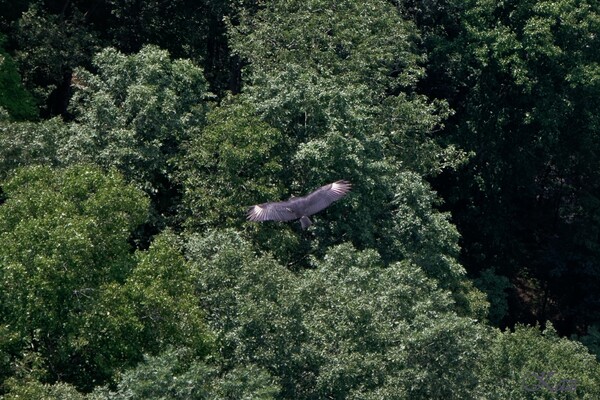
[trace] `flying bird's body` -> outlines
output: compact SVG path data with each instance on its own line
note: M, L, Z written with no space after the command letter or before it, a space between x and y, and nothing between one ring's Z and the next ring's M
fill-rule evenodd
M340 199L350 190L352 185L348 181L341 180L336 182L326 185L307 195L302 197L293 197L286 201L265 203L253 206L249 210L247 214L248 219L252 221L265 221L269 220L282 221L289 221L299 219L304 230L313 223L308 217L326 208L334 202Z

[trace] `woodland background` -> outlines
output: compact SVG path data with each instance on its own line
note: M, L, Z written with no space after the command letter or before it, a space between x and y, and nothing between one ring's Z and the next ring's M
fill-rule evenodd
M595 0L335 0L171 0L64 0L58 1L0 0L0 397L4 399L400 399L460 398L485 399L600 399L600 3ZM304 194L339 178L353 182L351 194L319 215L310 229L303 232L297 223L247 223L244 214L248 205Z

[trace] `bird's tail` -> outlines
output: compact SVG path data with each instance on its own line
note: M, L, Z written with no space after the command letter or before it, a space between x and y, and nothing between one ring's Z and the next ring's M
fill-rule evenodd
M302 229L306 229L307 228L311 225L312 225L312 221L306 216L302 216L300 219L300 221Z

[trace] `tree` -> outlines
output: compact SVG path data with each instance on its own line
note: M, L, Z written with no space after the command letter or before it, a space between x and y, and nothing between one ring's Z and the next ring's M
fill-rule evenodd
M229 97L208 113L206 127L187 144L185 153L180 165L181 178L184 188L184 212L188 212L187 227L198 229L209 227L241 226L243 221L240 216L244 206L250 206L257 198L278 197L284 191L274 183L271 178L285 174L282 162L282 151L285 147L285 140L281 133L260 119L248 101L242 97Z
M439 396L472 397L477 387L477 378L473 364L477 364L485 342L485 330L471 319L456 316L450 293L443 290L418 267L406 261L385 267L374 250L357 251L349 243L330 249L324 259L312 259L313 268L296 276L268 256L255 256L248 242L234 231L212 233L204 237L193 235L188 242L188 256L199 272L198 293L207 312L207 319L214 330L224 365L230 368L240 365L255 364L265 369L280 381L282 398L355 398L393 391L405 398L429 398Z
M125 185L121 177L115 173L106 176L96 169L85 167L75 167L58 173L47 167L32 167L18 172L2 186L7 200L0 207L0 234L3 244L0 254L0 274L3 284L1 318L13 340L7 343L11 359L40 358L32 365L21 368L31 368L33 376L53 380L60 374L71 380L82 379L77 383L89 385L96 376L88 376L92 356L77 352L77 340L85 326L82 316L92 311L102 285L114 281L122 281L134 264L127 241L129 233L146 218L147 201L139 191ZM27 371L12 371L23 374Z
M306 310L304 319L308 337L306 346L309 358L320 361L315 384L315 398L359 398L394 393L391 398L473 398L477 392L477 376L472 366L478 365L480 353L486 342L485 328L474 323L472 319L459 317L453 310L453 301L450 293L440 288L435 280L428 278L422 269L407 261L384 266L376 252L371 250L357 251L347 244L330 248L323 260L315 260L315 268L306 272L300 285L300 295Z
M7 25L8 25L19 18L23 12L27 10L27 8L31 2L31 0L2 0L0 3L0 26L3 32L5 30Z
M157 239L148 251L134 253L128 241L134 229L148 217L148 200L141 191L125 183L123 177L114 170L106 174L96 167L75 166L60 170L39 166L18 170L2 187L6 200L0 207L0 238L3 244L0 250L0 280L4 289L0 295L0 325L3 331L0 352L3 364L3 380L10 375L23 382L38 380L43 383L52 383L58 380L74 384L79 389L89 389L112 378L115 371L139 362L145 352L156 353L173 343L190 346L200 357L208 352L210 339L203 324L202 312L195 307L194 287L185 262L168 235Z
M233 230L215 231L205 236L192 235L187 244L187 256L198 271L197 291L202 305L207 313L207 321L215 332L217 347L223 360L225 370L240 365L254 364L267 370L272 377L277 378L285 393L293 393L296 376L302 369L305 361L297 356L304 336L301 315L302 306L294 295L294 275L270 257L255 257L249 243Z
M96 391L90 396L93 400L116 399L179 399L183 400L202 399L257 399L261 400L274 399L277 392L277 386L272 378L263 370L254 366L243 367L234 369L227 372L219 372L217 368L193 357L193 352L183 348L178 350L170 349L158 356L145 358L144 362L134 369L126 372L120 380L116 391L110 391L107 387Z
M6 179L15 170L20 167L37 165L50 166L58 166L62 165L58 157L58 151L68 137L68 128L58 117L53 119L36 122L22 122L0 121L0 180Z
M507 277L496 274L493 269L488 269L481 272L480 276L474 281L475 285L487 294L490 305L488 318L490 323L495 326L499 325L503 318L507 316L508 310L507 291L511 286L508 278Z
M458 398L546 398L550 395L593 398L599 386L598 362L580 343L558 338L553 328L519 327L513 332L491 328L480 322L456 314L451 293L443 289L419 267L406 261L386 266L374 250L357 250L347 243L330 248L324 258L311 258L312 267L295 275L267 255L256 255L248 242L237 232L230 230L190 236L187 241L187 255L198 272L198 294L207 314L207 319L214 331L223 369L234 369L241 365L259 366L280 383L279 398L309 399L328 398L386 398L405 399ZM557 393L527 391L525 385L534 385L532 372L555 372L552 386L565 379L578 381L576 390Z
M290 136L299 147L296 153L288 156L309 181L319 177L307 158L312 147L318 146L327 157L324 166L338 172L350 172L357 168L355 157L362 155L368 159L376 158L393 163L401 159L410 167L429 174L440 165L436 161L436 151L444 152L426 137L429 132L438 126L446 111L441 103L433 104L414 93L414 86L423 73L418 63L423 59L414 46L417 36L415 27L408 22L389 4L379 1L361 4L349 1L337 2L318 0L302 3L289 0L265 5L255 15L241 14L239 25L230 24L233 51L246 60L244 93L250 97L257 110L269 124ZM403 150L402 144L419 140L421 146ZM339 154L341 145L348 152ZM341 167L335 168L333 161L338 161Z
M94 360L100 374L108 379L114 379L116 370L134 366L141 361L143 354L157 355L166 349L175 346L187 347L197 357L202 358L212 351L212 338L205 325L203 312L199 307L194 292L195 277L192 271L179 252L175 237L168 232L155 237L148 250L135 252L136 264L122 283L114 282L104 285L96 300L93 308L85 317L85 328L81 333L81 352L94 354Z
M161 214L172 214L178 200L178 186L174 179L175 159L181 150L181 144L203 126L209 96L201 68L187 60L171 60L168 53L153 46L146 46L138 54L126 55L110 47L97 54L93 61L96 74L80 69L75 71L74 81L76 90L71 105L76 121L70 125L70 138L60 149L59 158L67 164L85 161L96 163L105 168L115 167L152 197L156 217L160 222Z
M238 62L230 56L223 17L235 14L235 8L241 6L247 9L252 7L253 1L238 2L234 3L216 0L175 0L167 3L159 1L132 2L125 0L110 0L105 2L103 11L98 13L98 6L91 7L85 3L81 5L87 14L95 14L90 20L111 45L128 54L138 52L146 45L151 44L167 50L176 58L187 58L203 66L212 91L221 97L226 89L238 91Z
M534 398L539 399L562 398L593 399L598 396L600 389L600 365L581 343L563 338L559 338L556 330L548 323L543 331L538 327L515 326L514 331L501 332L495 329L491 335L492 341L485 355L486 360L482 366L480 376L486 391L494 399L525 399Z
M244 212L252 204L289 195L282 182L289 173L284 162L284 156L289 150L289 140L261 119L248 98L244 96L231 96L226 98L208 114L206 127L186 144L184 154L179 163L179 180L183 187L183 206L178 214L189 231L204 231L208 229L231 227L242 229L254 238L257 246L274 253L278 259L287 264L296 262L309 248L289 225L272 225L260 227L247 225Z
M91 67L92 56L101 48L111 46L127 54L138 53L145 45L153 45L167 50L176 58L190 59L204 67L213 92L221 96L226 89L239 91L239 61L230 57L223 17L234 13L234 4L216 0L191 1L187 0L175 0L168 3L157 1L134 2L123 0L90 1L84 0L61 1L1 0L0 5L0 30L8 33L11 51L16 50L18 63L24 74L28 89L34 92L37 101L42 106L42 116L70 116L66 109L71 95L71 73L75 67ZM253 2L247 2L244 7L251 8Z
M283 262L298 268L307 267L305 254L309 251L321 257L330 245L349 239L358 248L376 248L388 263L408 258L420 263L438 279L449 287L462 280L463 270L455 261L458 236L448 221L448 215L438 213L430 207L436 203L435 196L422 181L423 177L460 164L464 155L454 147L441 148L429 135L438 128L448 111L442 102L431 102L415 93L415 84L423 73L419 63L423 58L415 49L416 30L394 7L385 2L358 3L350 1L336 2L316 0L307 3L290 0L262 5L256 14L240 11L239 22L229 21L232 50L247 62L243 92L238 103L251 105L250 112L269 126L279 131L284 139L281 147L270 149L278 163L286 167L284 173L259 171L269 181L279 182L274 186L286 188L283 198L298 194L308 187L319 187L328 182L344 178L356 184L349 200L320 215L328 223L316 224L311 234L285 243L289 256L280 257L282 242L257 240L257 245L273 253ZM404 191L414 191L413 205L423 204L422 213L410 227L402 227L398 210L404 200ZM417 260L416 251L402 241L420 237L420 231L438 231L427 244L429 256ZM213 187L221 187L218 180L204 175L197 166L188 174L198 176L194 180ZM274 199L265 192L257 194L252 204ZM238 130L230 129L225 132L235 139ZM272 224L255 229L270 231ZM200 225L193 216L189 225ZM211 206L210 210L227 208ZM261 239L268 235L255 235Z
M48 384L32 381L18 384L11 382L9 393L1 398L6 400L29 399L64 400L105 400L136 399L144 400L151 399L211 400L216 399L256 399L263 400L274 399L278 391L276 383L265 371L255 366L239 367L229 371L223 371L195 356L195 352L187 348L180 348L176 350L171 348L156 356L145 356L144 361L134 368L126 371L120 376L118 384L112 387L106 386L99 387L87 395L77 391L73 386L64 383Z
M22 84L20 75L15 62L4 50L4 45L5 37L0 33L0 107L6 109L11 117L16 120L22 120L33 119L37 116L37 112L33 98L30 93L25 90Z
M465 243L462 259L474 275L484 269L493 268L500 274L507 276L518 289L512 293L527 293L528 300L513 296L510 302L513 306L508 322L553 319L559 332L584 334L587 326L599 320L593 305L597 300L599 277L594 271L600 261L597 245L599 197L597 158L598 146L598 52L591 50L597 45L600 10L596 2L531 0L524 2L435 2L440 5L438 18L424 18L424 22L444 21L443 26L424 26L433 53L430 80L423 86L431 88L432 95L446 95L456 113L448 127L449 140L475 155L464 169L443 176L435 185L447 199ZM569 282L576 290L565 290L565 282Z
M43 384L38 381L29 381L25 384L22 382L10 382L9 386L10 392L2 397L3 400L37 399L52 400L85 400L86 396L76 390L72 385L61 383L51 384Z
M96 34L85 25L83 13L75 12L71 18L46 12L42 5L37 2L33 2L27 11L22 14L16 24L12 38L15 43L15 59L23 76L25 86L34 96L38 105L43 105L42 116L65 115L67 110L72 72L76 67L89 65L92 55L99 49L99 42Z

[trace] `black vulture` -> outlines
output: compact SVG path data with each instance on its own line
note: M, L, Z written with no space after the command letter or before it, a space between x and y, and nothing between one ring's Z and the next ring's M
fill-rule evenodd
M248 211L247 216L248 220L253 221L264 221L268 220L281 221L289 221L299 219L304 230L313 223L308 217L326 208L334 202L342 198L351 188L351 183L343 180L340 180L333 183L326 185L303 197L293 197L286 201L278 202L270 202L252 206Z

